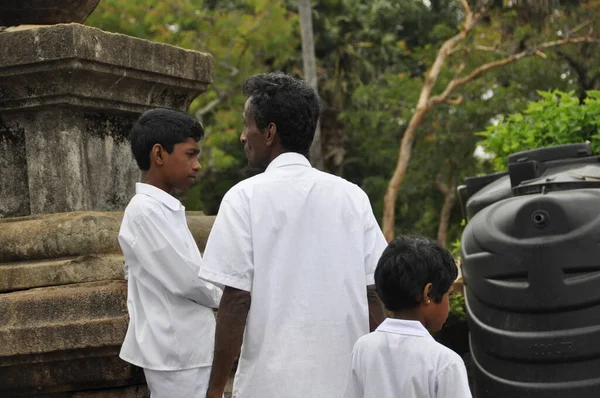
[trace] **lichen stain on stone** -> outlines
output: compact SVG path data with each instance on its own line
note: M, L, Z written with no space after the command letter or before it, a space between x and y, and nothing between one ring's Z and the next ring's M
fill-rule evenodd
M104 140L109 137L113 139L115 144L119 144L128 142L129 132L133 123L133 118L129 118L112 115L106 115L89 112L84 114L86 133Z
M10 128L4 124L4 123L0 117L0 142L6 143L10 143L11 145L15 145L15 148L25 148L25 134L24 129L19 127L15 128Z
M14 94L9 90L2 86L0 86L0 105L1 105L3 101L9 101L13 99L14 99Z

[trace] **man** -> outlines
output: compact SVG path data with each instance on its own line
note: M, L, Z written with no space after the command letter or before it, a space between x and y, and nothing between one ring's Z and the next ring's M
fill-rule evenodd
M254 75L245 82L244 93L248 98L243 115L245 125L241 138L250 166L265 169L263 173L237 184L224 197L206 247L201 277L225 286L217 321L215 352L207 397L221 397L234 361L241 352L233 389L233 398L296 398L341 396L345 385L346 372L352 348L357 339L375 328L385 317L382 306L374 290L374 272L378 259L387 245L374 217L367 195L359 187L342 179L311 168L306 156L311 145L320 111L318 94L305 82L280 73Z

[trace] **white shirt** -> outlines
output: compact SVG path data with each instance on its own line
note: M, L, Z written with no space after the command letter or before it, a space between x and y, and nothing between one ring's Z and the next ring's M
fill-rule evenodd
M215 319L212 309L218 306L222 293L221 289L199 278L198 274L202 260L200 253L187 225L184 207L177 199L154 186L137 183L136 192L125 211L119 235L119 242L125 258L125 268L128 278L128 294L127 303L130 321L120 354L122 359L137 366L154 370L180 370L211 365L215 330Z
M450 349L435 341L419 321L412 321L387 318L376 331L359 339L353 350L348 382L344 398L394 398L398 397L415 398L471 398L465 365L460 356Z
M277 157L263 173L239 183L225 195L207 243L201 276L214 282L251 292L251 302L241 355L233 389L233 397L250 398L269 398L273 397L298 398L339 396L345 384L345 373L353 345L359 337L369 332L368 307L365 287L374 283L373 274L379 257L387 245L373 214L367 195L357 186L335 176L313 169L306 158L296 153L286 153Z

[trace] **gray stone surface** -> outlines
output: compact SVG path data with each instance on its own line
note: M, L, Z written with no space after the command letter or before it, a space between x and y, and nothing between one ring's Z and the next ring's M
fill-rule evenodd
M0 396L20 393L47 392L88 388L94 384L108 387L133 383L140 377L135 369L118 358L118 351L124 336L127 324L126 299L126 283L120 281L70 285L38 289L0 295L0 375Z
M0 26L10 26L24 24L52 24L68 22L83 22L88 17L98 4L100 0L54 0L50 1L46 0L2 0L0 3Z
M123 258L119 248L117 238L122 216L120 212L75 212L15 218L0 220L0 397L105 397L141 398L146 392L141 370L119 359L118 354L127 327L126 283L123 279ZM215 218L198 212L187 212L188 226L202 251Z
M99 29L76 24L61 24L0 33L0 111L63 105L68 105L115 111L140 113L152 107L163 107L182 110L186 110L192 100L205 90L212 81L213 61L210 55L113 33L108 33Z
M22 290L39 287L62 285L95 281L123 280L123 257L119 255L112 255L90 255L68 258L0 264L0 293Z
M118 243L118 234L123 214L119 212L73 212L4 219L0 219L0 268L20 262L34 268L48 260L59 260L65 258L86 256L101 255L122 255ZM216 216L206 216L199 212L187 212L186 216L190 230L200 250L203 251L214 220Z
M62 24L0 33L0 151L0 218L38 214L88 210L104 211L123 210L134 191L134 185L140 174L130 151L127 139L131 125L141 112L156 107L186 110L193 99L205 90L212 80L213 62L210 55L103 31L77 24Z
M20 160L6 166L6 173L13 169L13 175L5 176L15 198L6 202L12 204L12 209L7 209L5 216L52 213L64 211L78 211L88 209L103 211L122 210L135 191L135 183L141 175L131 152L127 136L137 114L110 115L89 111L75 111L66 107L53 110L45 109L37 112L17 113L10 113L0 116L8 127L15 132L23 131L27 158L25 170ZM23 190L14 184L19 177L22 181L26 175L27 188ZM24 192L28 194L24 198L29 200L29 206L23 201Z
M4 216L16 216L30 214L29 196L27 170L27 162L25 144L25 134L24 130L15 126L10 130L3 122L0 116L0 218Z
M0 220L0 267L15 262L47 260L98 254L121 254L117 239L122 213L76 212L7 219Z

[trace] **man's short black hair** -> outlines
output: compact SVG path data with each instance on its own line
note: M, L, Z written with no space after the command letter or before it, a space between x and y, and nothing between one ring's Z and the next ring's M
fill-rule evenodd
M196 119L184 112L167 109L158 108L147 111L140 116L133 126L130 133L131 148L138 165L141 170L149 170L150 166L150 153L154 145L159 144L169 153L173 152L174 145L185 141L192 137L196 142L203 138L204 132L202 125Z
M439 303L444 295L450 288L457 277L458 271L454 260L450 252L434 241L420 237L403 236L393 239L384 251L378 263L375 273L375 282L378 293L387 310L394 311L417 307L422 300L423 290L428 283L433 283L430 296L435 302Z
M313 140L321 108L320 101L317 93L306 81L278 72L279 73L261 74L249 77L245 82L243 88L243 93L246 97L250 97L251 113L259 129L264 129L271 123L275 123L283 148L287 151L295 152L307 155Z

